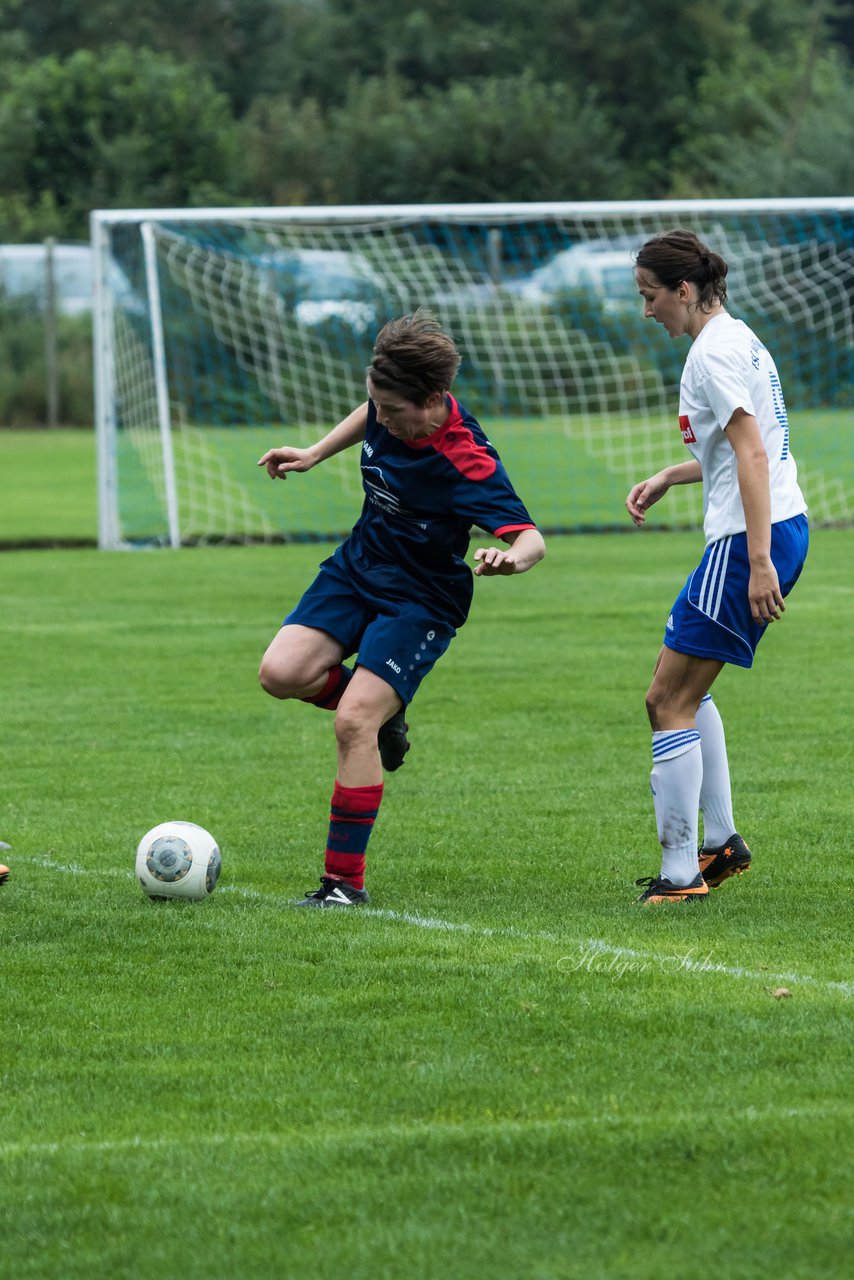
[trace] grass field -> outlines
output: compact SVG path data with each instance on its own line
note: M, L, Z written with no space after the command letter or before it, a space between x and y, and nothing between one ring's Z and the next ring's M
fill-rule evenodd
M352 453L338 455L312 474L311 483L272 484L254 462L273 442L310 443L327 429L290 431L274 426L268 429L213 429L176 431L173 442L181 492L181 528L187 533L248 531L257 537L276 533L339 532L352 527L362 500L358 469ZM634 446L630 432L607 420L588 417L571 422L556 419L491 421L489 428L515 482L541 527L582 529L629 525L623 502L632 482L659 466L682 457L682 445L671 421L659 423L654 445ZM35 541L93 541L98 533L94 434L82 431L0 431L0 547ZM793 415L793 431L800 474L814 521L825 525L854 518L854 413L850 410L822 410ZM166 531L164 510L136 448L122 439L121 525L128 539L162 537ZM689 526L702 520L700 486L675 488L650 514L649 525Z
M652 534L553 539L545 563L523 579L478 581L472 618L412 705L413 752L388 783L368 862L372 907L353 914L291 912L285 904L317 882L335 765L331 718L309 707L276 704L256 687L256 663L284 610L309 579L324 548L292 546L113 554L89 550L17 551L0 557L1 834L13 875L0 892L0 952L3 958L0 1167L4 1214L0 1263L2 1280L256 1280L483 1280L812 1280L846 1275L852 1237L852 925L851 834L854 592L851 531L819 531L785 619L764 639L754 671L725 670L715 693L728 729L738 823L755 850L755 868L695 908L638 909L633 880L658 868L648 777L651 757L642 699L669 605L700 549L697 536ZM149 903L132 879L135 842L154 822L179 815L204 824L220 839L224 869L219 889L202 905Z

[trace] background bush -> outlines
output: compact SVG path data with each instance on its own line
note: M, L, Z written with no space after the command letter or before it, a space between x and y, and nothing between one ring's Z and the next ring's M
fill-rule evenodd
M44 315L34 299L0 297L0 425L10 427L43 426L47 419L47 371ZM92 326L90 316L72 317L59 316L57 323L57 351L60 424L88 426L93 422Z
M515 0L324 0L217 0L216 5L167 0L4 0L0 5L0 239L85 238L90 208L193 204L333 203L650 198L671 196L836 195L851 189L854 17L851 0L718 1L714 6L676 6L669 0L545 0L532 7Z

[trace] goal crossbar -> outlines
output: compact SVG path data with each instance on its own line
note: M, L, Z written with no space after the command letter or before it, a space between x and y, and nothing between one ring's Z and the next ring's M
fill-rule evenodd
M647 236L673 225L688 225L721 252L729 264L730 309L747 320L776 355L793 421L793 445L814 522L834 523L854 520L854 462L839 442L850 437L854 364L854 198L393 205L336 207L97 210L90 217L96 265L95 344L100 546L117 547L337 536L356 520L360 504L358 469L346 455L333 459L303 485L263 486L254 459L273 442L309 443L364 398L364 374L374 335L386 319L428 305L457 340L464 358L455 391L489 429L541 526L561 530L613 528L623 522L622 498L635 477L681 456L675 424L678 380L685 349L644 322L632 275L633 253ZM696 491L668 495L667 521L694 526L700 518Z

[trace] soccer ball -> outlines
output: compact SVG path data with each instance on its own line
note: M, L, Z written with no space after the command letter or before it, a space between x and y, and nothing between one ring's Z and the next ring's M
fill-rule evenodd
M207 897L215 889L221 870L221 856L215 839L209 832L197 824L185 820L160 823L145 834L137 847L135 869L137 878L144 892L154 899L177 898L199 901Z

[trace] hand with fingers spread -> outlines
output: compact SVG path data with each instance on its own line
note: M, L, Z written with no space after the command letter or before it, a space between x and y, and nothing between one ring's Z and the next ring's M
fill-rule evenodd
M274 479L286 479L289 472L307 472L318 460L314 450L309 448L298 448L286 446L268 450L258 461L257 465L266 468L269 476Z
M542 559L545 553L545 545L542 536L535 527L520 529L512 529L498 534L510 545L506 548L490 547L479 547L474 553L473 559L477 562L474 572L475 576L509 576L527 571Z
M503 550L496 547L488 548L478 548L474 554L474 560L478 562L474 572L475 576L494 576L499 575L510 576L518 570L512 549Z

